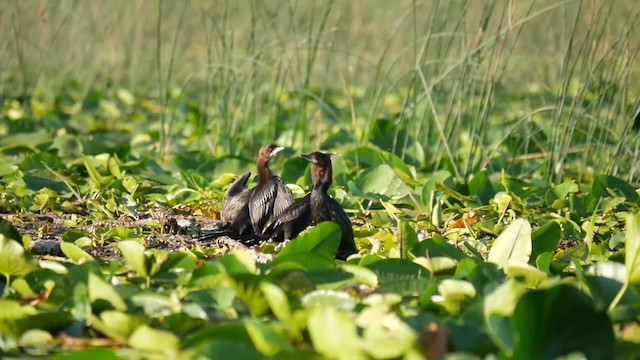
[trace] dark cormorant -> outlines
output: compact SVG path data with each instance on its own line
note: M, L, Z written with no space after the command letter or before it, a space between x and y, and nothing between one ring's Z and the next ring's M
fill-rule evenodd
M249 234L252 230L249 220L248 202L253 191L245 188L247 181L251 174L248 171L233 182L226 191L222 201L222 207L220 213L220 217L223 228L230 230L239 235Z
M257 235L262 236L266 226L271 220L279 215L294 202L292 191L284 184L281 178L273 174L269 168L269 161L285 148L273 144L261 147L257 161L257 171L259 179L259 183L251 190L252 192L248 201L248 210L250 222L254 232Z
M300 156L312 163L311 174L313 186L311 193L293 203L279 216L275 219L266 232L273 238L278 240L295 238L298 234L310 225L314 225L324 221L333 221L341 227L342 233L341 241L336 258L345 259L350 255L357 252L354 241L351 222L338 203L328 195L327 191L332 182L332 168L331 161L340 155L315 152L310 154Z

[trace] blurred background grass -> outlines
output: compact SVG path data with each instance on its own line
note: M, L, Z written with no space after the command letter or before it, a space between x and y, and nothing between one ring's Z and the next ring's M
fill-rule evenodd
M538 174L553 183L568 175L587 181L595 173L608 173L638 181L639 135L633 129L639 108L640 5L634 0L463 0L401 1L369 0L347 1L112 1L108 2L24 0L0 3L0 59L0 93L4 99L60 98L72 88L75 92L70 101L84 104L96 88L109 94L125 88L138 98L152 99L157 103L146 119L152 134L157 133L158 152L165 159L186 151L206 151L214 155L239 154L250 157L260 145L274 140L299 152L321 148L352 149L367 145L395 153L420 170L447 169L459 177L467 177L483 168L521 175Z

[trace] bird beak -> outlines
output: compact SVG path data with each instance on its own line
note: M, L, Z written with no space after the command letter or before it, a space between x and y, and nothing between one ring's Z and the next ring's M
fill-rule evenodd
M272 158L276 156L277 154L283 150L284 150L284 147L278 146L279 147L275 147L270 153L270 158Z
M302 154L304 155L299 155L303 158L314 164L317 163L316 159L311 155L313 154Z

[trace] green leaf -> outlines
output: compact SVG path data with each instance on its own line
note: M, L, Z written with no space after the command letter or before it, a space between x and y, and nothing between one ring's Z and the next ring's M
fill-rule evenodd
M0 235L3 235L8 239L14 240L18 242L21 242L21 238L20 234L17 230L10 222L5 220L5 219L0 218Z
M495 196L496 192L490 180L486 170L482 170L473 176L473 177L469 182L469 193L472 195L477 195L480 200L482 205L488 205L491 199Z
M620 196L632 201L637 202L640 196L633 187L623 180L612 176L604 175L599 175L594 180L592 187L592 193L595 198L608 197L616 197Z
M282 249L279 254L278 257L287 255L293 253L311 253L332 259L334 258L339 246L341 239L341 229L335 222L322 222L306 233L293 240Z
M381 288L387 291L399 293L401 295L418 294L425 290L429 284L428 278L430 277L429 271L421 266L408 260L400 259L382 259L366 266L375 273L378 277L379 284Z
M341 291L329 290L316 290L306 294L306 295L302 297L302 304L305 308L328 307L348 311L355 309L356 304L355 300L346 293Z
M246 318L243 322L244 326L254 345L258 351L267 356L272 356L284 350L289 350L293 348L291 346L284 337L276 332L266 324L255 318Z
M145 319L141 317L136 316L115 310L106 310L101 313L99 317L93 316L93 327L97 330L108 336L110 338L122 342L126 342L134 331L141 325L145 323Z
M531 288L535 288L543 281L547 278L546 273L526 263L523 263L519 261L509 260L504 266L504 270L506 275L512 278L519 279L523 279L526 285Z
M411 223L404 220L400 220L398 225L399 231L399 242L401 257L404 259L408 258L409 252L415 248L419 241L416 233Z
M626 266L627 281L629 285L640 285L640 213L633 215L628 215L626 221L625 268Z
M112 285L109 284L97 275L89 272L88 281L88 288L89 298L92 303L98 300L103 300L109 303L114 309L124 311L128 308L120 296L115 290Z
M55 357L54 360L84 360L88 359L97 360L117 360L119 359L115 354L114 350L109 348L84 348L86 349L74 350L73 352L60 354Z
M140 325L129 338L129 345L135 349L152 353L161 353L169 357L175 357L179 347L179 340L175 335L170 332L161 330L157 330L145 325Z
M359 339L355 322L349 315L330 306L322 306L314 309L311 313L308 320L308 329L311 340L315 350L328 358L343 359L360 359L364 357L359 345Z
M138 275L142 277L147 277L149 276L147 268L147 259L144 253L144 246L137 241L131 240L126 240L118 242L118 247L125 258L129 264Z
M577 184L572 181L567 181L563 183L552 187L546 192L545 199L546 204L556 209L565 208L563 207L569 206L569 194L578 192L579 188Z
M554 359L571 353L580 352L588 359L613 359L615 342L612 325L606 313L595 309L594 301L588 296L571 285L560 285L549 289L529 292L521 297L515 309L512 320L516 336L516 344L514 349L513 358L518 359Z
M495 241L489 252L488 261L496 264L500 267L504 267L509 260L519 261L524 263L528 262L532 250L531 235L531 227L528 221L524 219L517 219L506 228L498 237Z
M87 157L83 156L83 163L90 177L94 183L95 184L99 184L101 183L103 178L102 176L96 169L93 165L87 158Z
M532 248L529 263L535 263L539 255L548 252L555 251L561 238L561 229L558 223L554 221L551 221L546 224L538 228L531 234L532 242Z
M4 275L9 280L15 276L24 276L37 268L37 264L25 250L19 242L6 237L4 234L0 234L0 274Z
M369 355L375 359L384 359L399 358L413 347L415 342L416 336L413 330L407 324L396 317L385 313L386 316L381 319L383 321L376 321L370 324L363 330L362 337L362 347Z
M61 251L72 261L77 264L83 262L88 261L92 261L96 260L89 254L76 245L72 243L66 242L61 242L60 245Z

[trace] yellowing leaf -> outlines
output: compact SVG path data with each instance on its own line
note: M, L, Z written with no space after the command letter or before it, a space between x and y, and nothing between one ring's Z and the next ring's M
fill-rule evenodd
M532 250L531 233L531 227L529 223L526 219L517 219L506 228L498 237L495 241L489 252L488 261L496 264L500 267L504 267L509 260L513 260L527 263L529 259Z

